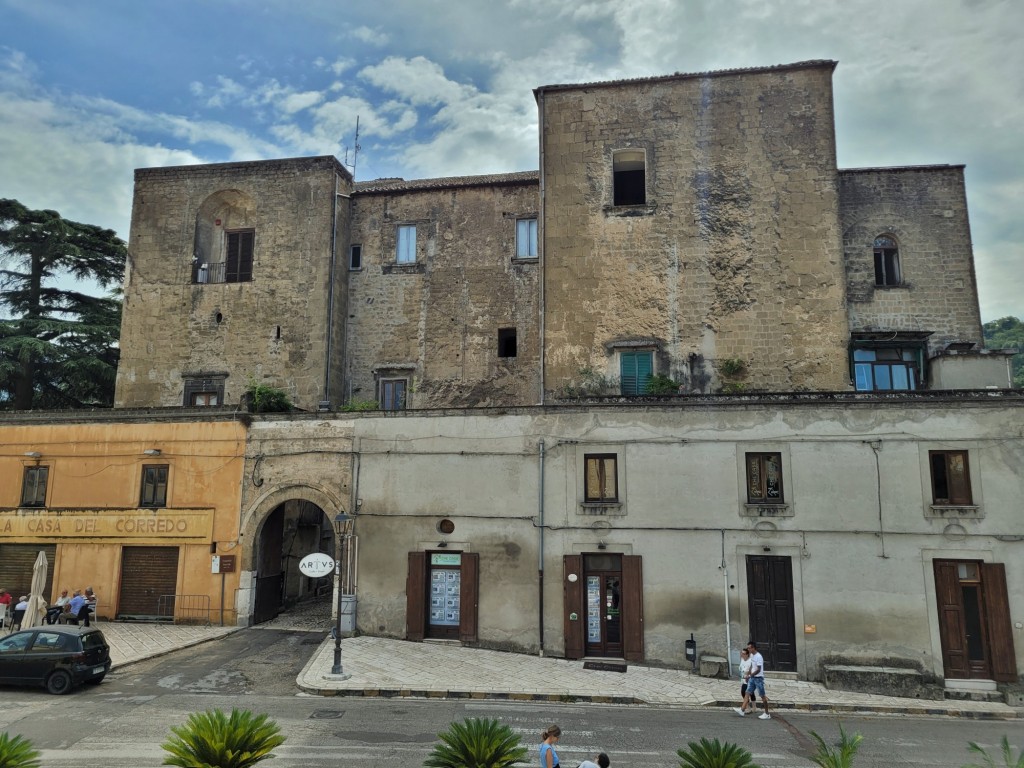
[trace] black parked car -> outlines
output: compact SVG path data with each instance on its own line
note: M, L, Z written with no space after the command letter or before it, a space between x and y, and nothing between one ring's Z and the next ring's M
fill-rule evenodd
M80 683L97 684L102 681L111 666L109 647L101 631L92 627L62 626L42 626L12 633L0 639L0 684L34 686L45 686L51 694L65 694Z

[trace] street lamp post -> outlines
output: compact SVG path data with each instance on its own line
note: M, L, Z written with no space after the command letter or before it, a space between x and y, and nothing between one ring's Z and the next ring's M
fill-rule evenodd
M350 516L342 512L335 517L333 523L336 536L336 550L339 556L336 561L337 588L338 594L336 609L335 643L333 663L331 674L337 676L349 677L344 675L341 660L342 607L343 597L343 587L341 565L342 560L346 555L345 547L349 527L352 521Z

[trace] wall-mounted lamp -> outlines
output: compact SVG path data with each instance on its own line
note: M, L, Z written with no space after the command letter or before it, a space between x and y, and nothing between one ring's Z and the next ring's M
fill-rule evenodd
M143 450L144 455L153 457L160 456L162 452L161 449L152 448Z
M445 548L449 545L447 541L441 541L436 545L440 548Z
M41 458L41 453L37 451L29 451L22 454L26 457L34 459L38 459Z
M606 550L607 546L606 542L602 540L598 542L597 548L600 550Z

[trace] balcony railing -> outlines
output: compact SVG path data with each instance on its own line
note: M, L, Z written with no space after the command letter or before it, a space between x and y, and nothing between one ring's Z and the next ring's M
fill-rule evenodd
M196 284L219 283L226 283L226 262L220 262L218 263L198 263L193 266L192 282Z

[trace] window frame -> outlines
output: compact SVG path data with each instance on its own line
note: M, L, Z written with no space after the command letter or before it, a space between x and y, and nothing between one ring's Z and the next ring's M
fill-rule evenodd
M225 230L224 283L232 283L251 282L253 277L254 254L255 248L255 228L241 228L239 229Z
M396 226L395 245L395 264L400 265L413 265L417 263L417 225L413 224L401 224ZM411 233L411 239L407 236Z
M874 284L878 288L900 287L904 285L899 242L891 233L876 236L873 245Z
M24 467L21 498L19 506L30 508L45 508L49 489L49 464L36 464ZM40 495L40 474L42 478L42 491ZM30 476L32 477L30 486Z
M778 451L751 451L744 454L744 474L746 482L746 489L747 503L753 505L786 505L785 494L785 485L782 458L782 453ZM777 496L773 497L769 485L769 461L773 458L777 460ZM759 496L752 495L753 479L751 473L751 466L752 460L757 462L758 468L758 483L763 493Z
M169 484L169 464L144 464L142 467L139 500L139 506L146 508L163 508L167 506L167 500ZM152 472L157 476L154 481L150 481L149 476ZM162 482L159 476L162 471ZM147 492L151 488L151 493Z
M348 267L350 271L360 271L363 269L363 265L361 252L362 244L351 244L349 250L349 263Z
M898 344L872 344L869 340L851 343L850 354L851 378L855 391L862 392L888 392L915 391L924 387L924 348L922 344L909 342ZM905 369L909 386L897 388L891 384L895 380L894 369ZM879 386L878 370L887 370L889 386L885 387ZM895 350L897 356L893 359L879 359L878 353ZM870 374L870 387L862 387L862 374ZM858 359L859 353L873 353L875 359Z
M642 206L648 204L647 185L648 173L647 150L641 147L630 147L614 150L611 157L612 173L612 207ZM639 168L631 167L639 163Z
M618 474L618 455L614 453L584 453L583 458L583 500L585 504L616 504L621 503ZM592 493L591 474L591 468L592 462L597 470L597 493ZM613 483L612 496L606 496L605 492L610 472Z
M381 377L378 382L378 390L379 394L378 401L381 410L386 411L400 411L408 409L408 394L409 380L405 377L397 377L390 376L386 377ZM400 386L401 392L397 405L394 404L393 395L389 394L388 390ZM390 403L394 407L387 407Z
M516 218L516 241L515 260L534 260L539 258L538 233L538 219L535 215L531 217Z
M619 382L619 391L621 396L631 397L642 396L646 394L647 384L654 375L655 352L651 349L640 349L626 348L617 350L618 354ZM634 372L630 378L636 381L630 388L636 391L627 391L626 360L633 360ZM648 369L641 385L641 372L638 364L642 355L648 362Z
M975 506L974 496L971 485L969 455L969 451L961 449L951 450L928 450L928 462L932 504L936 506ZM955 484L960 487L954 488L953 475L951 460L962 459L962 478ZM937 477L936 468L941 464L942 478ZM945 495L940 494L940 484L945 486Z

